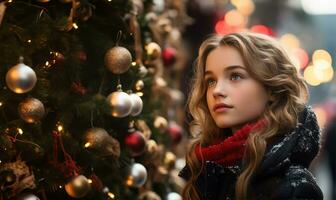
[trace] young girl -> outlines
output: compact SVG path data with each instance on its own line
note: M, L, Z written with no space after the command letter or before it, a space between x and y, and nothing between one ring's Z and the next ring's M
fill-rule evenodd
M314 113L307 103L309 97L307 86L288 56L275 39L260 34L248 33L236 33L223 36L214 35L203 42L200 48L195 70L193 82L188 102L189 110L193 120L190 125L190 130L196 137L189 150L186 157L186 166L181 170L179 175L187 181L182 195L184 200L223 200L236 199L241 200L260 199L323 199L323 195L313 176L308 169L309 165L318 152L320 145L320 130Z

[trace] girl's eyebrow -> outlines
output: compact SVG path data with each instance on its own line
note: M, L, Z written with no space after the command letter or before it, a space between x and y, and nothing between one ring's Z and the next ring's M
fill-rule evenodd
M246 68L242 66L238 65L234 65L226 67L223 71L228 71L238 68L242 68L240 69L246 70ZM208 70L206 70L204 75L213 74L213 72Z

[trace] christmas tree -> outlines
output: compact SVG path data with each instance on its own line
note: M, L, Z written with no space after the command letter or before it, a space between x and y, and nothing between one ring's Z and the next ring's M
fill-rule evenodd
M190 20L186 14L183 3L179 1L168 1L155 4L150 0L28 0L8 0L0 2L0 75L1 79L0 102L0 199L158 199L182 199L178 194L184 182L177 178L177 166L183 166L183 159L178 159L179 146L184 134L180 125L183 120L183 94L178 90L180 73L186 62L185 52L181 41L181 32Z

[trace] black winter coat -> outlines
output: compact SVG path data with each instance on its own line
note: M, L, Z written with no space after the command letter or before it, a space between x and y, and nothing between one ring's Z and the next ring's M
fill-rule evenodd
M321 190L317 184L313 175L308 169L309 165L320 149L320 131L315 115L310 106L306 105L304 110L299 114L299 122L293 130L275 140L271 143L267 145L266 151L263 160L252 177L250 184L250 188L251 194L248 199L259 200L283 200L287 199L296 200L300 199L321 200L324 198ZM241 161L232 166L223 166L206 160L203 173L197 179L195 185L198 190L202 200L228 200L235 199L235 186L236 180L241 170ZM179 176L187 180L190 176L189 168L186 166L180 171Z

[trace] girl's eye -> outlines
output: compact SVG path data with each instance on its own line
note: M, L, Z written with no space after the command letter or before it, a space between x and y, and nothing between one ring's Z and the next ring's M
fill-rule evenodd
M231 78L233 78L233 80L239 80L239 79L242 79L243 77L243 76L237 73L233 73L231 74ZM232 80L232 79L231 80Z
M210 87L215 85L216 83L217 82L213 79L210 78L205 81L207 86Z

